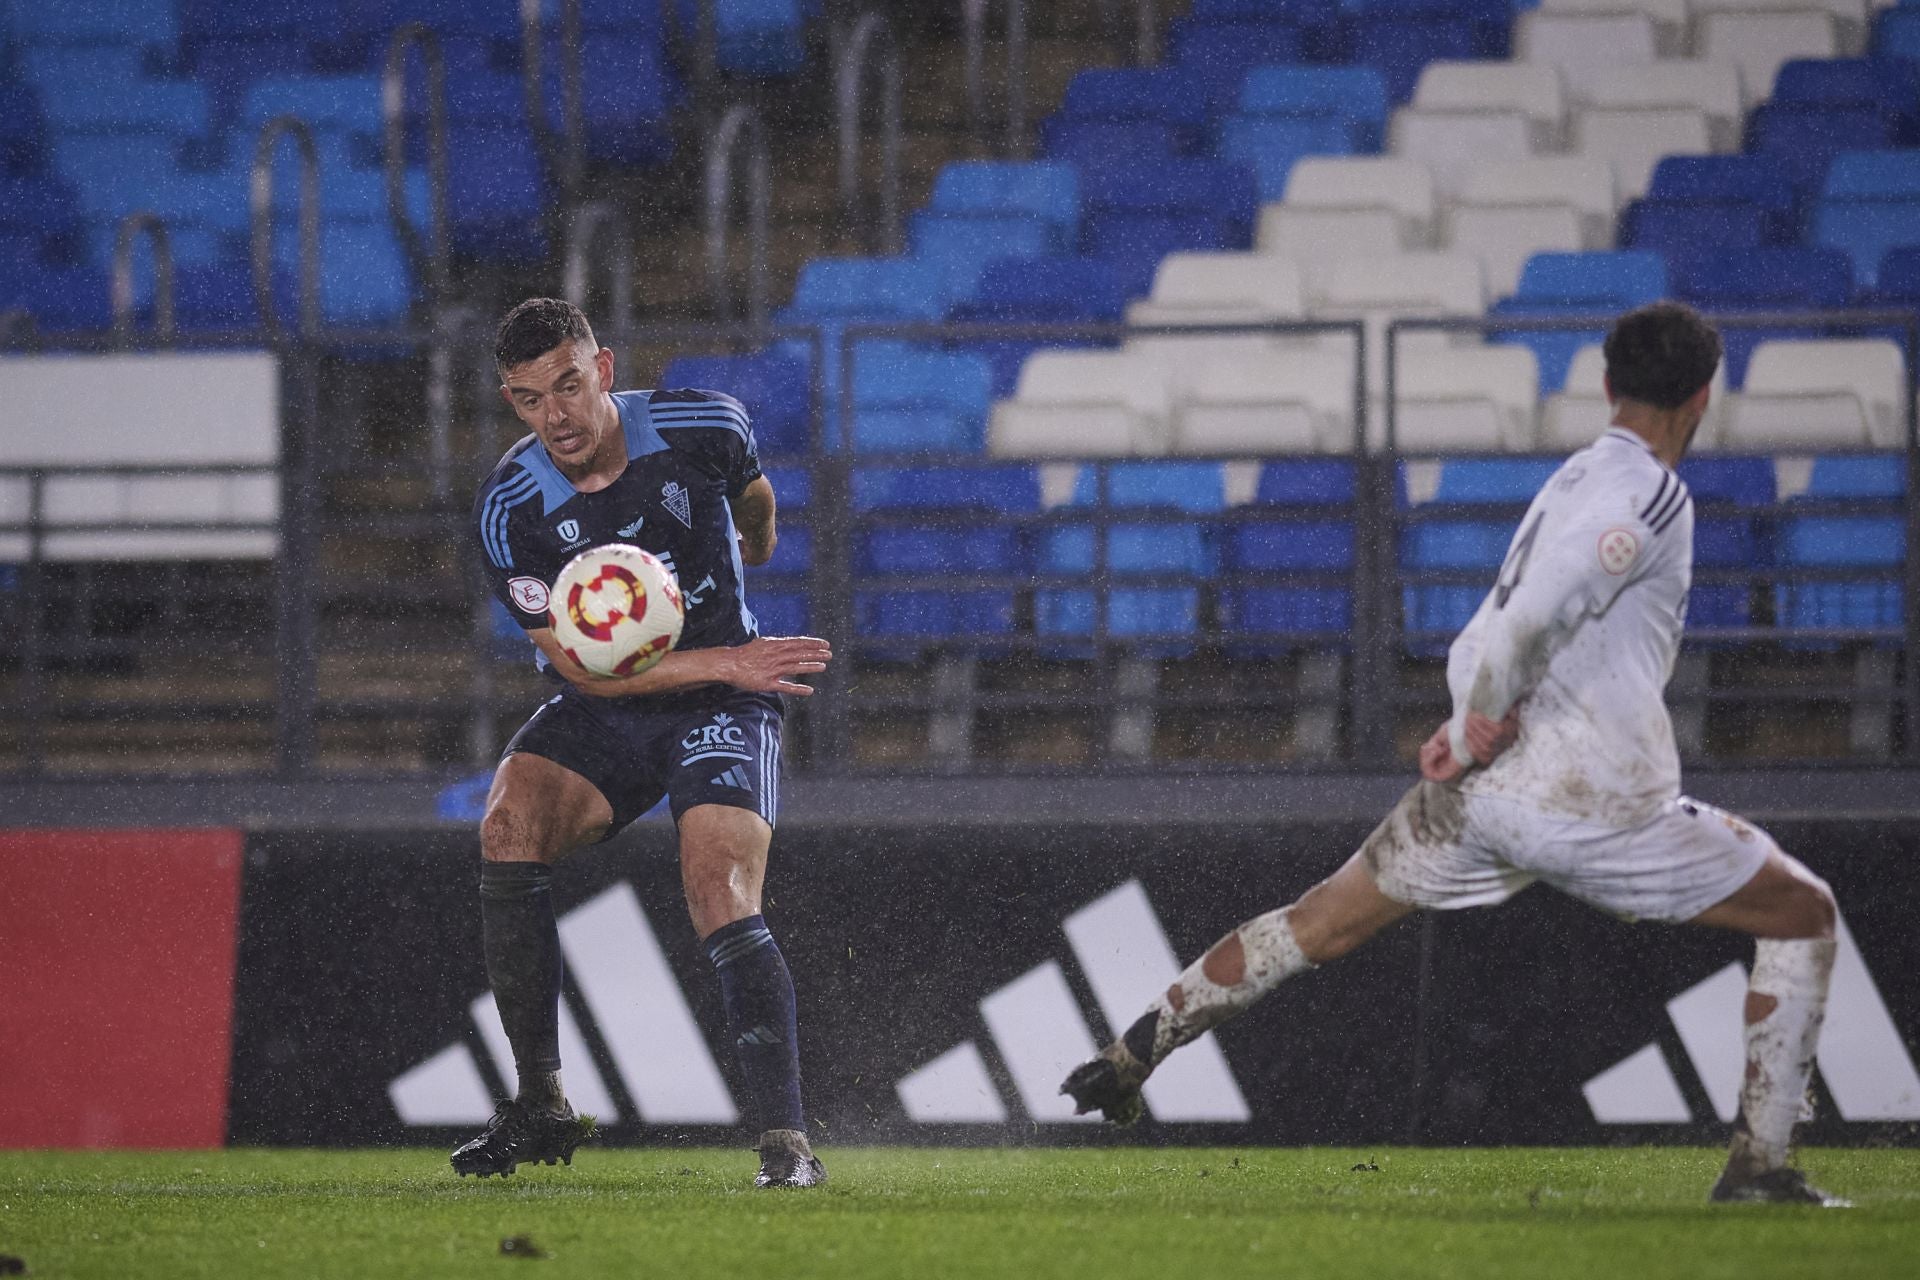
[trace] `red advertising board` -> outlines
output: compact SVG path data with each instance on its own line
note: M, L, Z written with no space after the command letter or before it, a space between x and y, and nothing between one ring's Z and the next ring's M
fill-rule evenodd
M0 1147L207 1147L225 1141L242 835L226 830L0 831Z

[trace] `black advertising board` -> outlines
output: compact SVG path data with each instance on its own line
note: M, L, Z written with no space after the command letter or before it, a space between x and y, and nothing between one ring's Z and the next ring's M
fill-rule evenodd
M1287 901L1338 865L1366 829L1345 824L1283 827L1028 827L997 830L797 829L777 836L766 914L797 978L808 1110L826 1142L1602 1142L1719 1136L1737 1086L1747 940L1705 931L1620 923L1537 887L1500 909L1410 918L1344 961L1296 980L1212 1039L1182 1051L1149 1084L1149 1121L1123 1136L1067 1119L1055 1090L1064 1069L1130 1019L1180 966L1237 921ZM483 1122L510 1067L480 960L475 840L426 832L377 836L284 832L250 838L241 920L230 1133L240 1143L444 1143ZM570 976L562 1048L574 1103L601 1116L610 1142L733 1141L749 1128L722 1029L717 989L682 907L670 827L650 822L563 865L554 882ZM1848 921L1816 1086L1815 1142L1913 1141L1920 1108L1913 1047L1920 1032L1920 943L1908 927L1920 889L1914 823L1783 823L1772 830L1834 884Z

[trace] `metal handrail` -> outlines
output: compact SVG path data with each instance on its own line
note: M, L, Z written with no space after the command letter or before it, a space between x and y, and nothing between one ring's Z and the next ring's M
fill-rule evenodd
M634 288L633 241L619 211L609 203L596 201L573 209L567 224L563 274L563 296L578 307L587 307L589 261L592 250L604 232L612 236L611 268L612 282L612 326L624 329L632 324Z
M584 114L582 85L580 0L557 0L561 9L561 133L557 139L547 120L544 92L544 54L542 0L520 0L522 28L523 105L535 143L550 171L556 174L566 203L570 204L578 197L584 176Z
M382 81L386 195L388 216L415 276L426 282L429 305L436 307L446 301L449 283L447 209L448 178L445 65L439 38L425 23L412 22L395 31L389 43ZM406 56L409 48L418 45L425 65L428 97L427 156L429 192L428 233L425 245L412 222L406 199Z
M716 319L726 323L735 316L727 267L730 212L736 149L744 134L748 149L746 173L750 262L746 303L746 320L755 330L765 327L769 312L768 260L771 187L770 155L765 128L756 110L744 103L731 107L708 138L705 174L705 247L708 288Z
M1145 67L1157 64L1160 60L1158 11L1155 0L1136 0L1136 27L1134 35L1134 56L1136 65Z
M839 145L839 204L841 219L849 226L865 229L870 225L860 214L859 182L861 90L869 52L878 51L882 101L881 135L882 169L878 234L859 237L873 253L896 254L901 250L900 154L901 144L901 76L899 48L889 23L880 13L869 11L855 21L843 45L835 79Z
M1008 158L1023 159L1028 151L1026 75L1027 22L1024 0L1005 0L1004 15L1006 116L1003 149ZM986 146L986 92L984 80L984 46L989 0L962 0L962 22L969 133L978 145Z
M273 294L272 238L273 234L273 158L280 137L291 136L298 145L301 161L299 228L299 333L311 337L320 328L319 268L319 166L317 146L311 128L297 116L280 115L264 123L257 138L250 190L252 270L256 301L264 329L275 340L285 336Z
M122 217L117 228L111 279L111 295L114 335L122 346L130 344L133 336L134 312L134 290L132 264L134 241L143 231L152 241L155 270L155 333L162 343L171 345L175 338L174 265L170 233L164 219L150 211L138 211Z

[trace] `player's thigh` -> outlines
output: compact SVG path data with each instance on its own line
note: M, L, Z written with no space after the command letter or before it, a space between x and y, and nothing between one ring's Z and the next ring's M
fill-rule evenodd
M1499 904L1528 885L1534 877L1515 868L1496 851L1500 842L1512 843L1513 835L1502 830L1496 803L1463 794L1458 788L1423 780L1411 787L1360 847L1356 857L1378 892L1387 898L1413 908L1454 909Z
M1732 893L1691 919L1691 923L1740 931L1757 937L1787 939L1832 937L1838 913L1829 886L1797 860L1770 841L1766 859L1752 877Z
M688 809L678 817L679 844L683 889L697 934L703 939L726 924L760 913L765 873L773 828L754 810L711 802Z
M1287 921L1305 958L1316 965L1328 963L1354 950L1382 929L1409 914L1415 908L1384 893L1376 884L1365 853L1357 852L1337 871L1302 895L1287 911Z
M493 861L550 861L604 836L614 815L607 799L589 779L554 760L524 751L508 754L496 769L481 826L483 858Z
M1756 876L1779 848L1766 832L1714 807L1682 797L1666 804L1653 818L1633 829L1615 829L1569 822L1553 837L1525 854L1527 868L1555 887L1595 907L1626 919L1679 923L1691 920L1732 896Z

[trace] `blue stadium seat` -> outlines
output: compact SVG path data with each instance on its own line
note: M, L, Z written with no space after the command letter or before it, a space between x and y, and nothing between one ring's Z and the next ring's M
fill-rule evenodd
M1773 87L1774 102L1798 102L1877 109L1896 121L1896 140L1906 146L1915 142L1914 127L1920 120L1920 64L1903 57L1870 58L1792 59L1781 67Z
M760 76L786 75L800 68L805 54L803 23L807 18L818 16L823 6L816 0L715 0L714 11L717 62L722 70ZM698 9L695 0L676 0L679 30L689 33L697 31ZM611 10L615 7L614 0L600 0L600 8ZM654 5L636 6L652 10Z
M446 83L445 111L449 120L505 126L517 125L525 118L524 89L518 73L485 69L460 75L449 73ZM410 159L424 157L424 131L429 118L429 89L427 77L416 70L409 70L404 103L409 132Z
M1559 458L1452 458L1439 462L1439 475L1432 502L1451 504L1528 504L1562 463ZM1399 467L1401 491L1404 495L1406 464Z
M337 32L344 26L360 29L373 21L372 7L358 4L342 5L336 0L275 0L271 3L261 3L257 0L176 0L181 38L190 46L206 41L268 37L284 37L314 40Z
M360 133L376 140L383 130L380 80L376 74L269 75L254 82L245 95L238 119L244 136L253 137L268 120L281 115L295 115L316 132Z
M312 72L314 64L310 42L304 39L279 34L244 38L222 37L198 42L183 60L187 71L207 92L216 129L233 121L241 110L247 90L256 80L271 75L303 75Z
M1048 227L1052 243L1061 251L1070 251L1077 243L1080 218L1080 183L1078 171L1071 165L1051 162L969 161L947 164L938 175L928 210L944 215L993 217L1026 215L1041 218Z
M661 372L661 386L669 388L691 387L723 391L739 400L749 411L759 452L764 457L806 452L810 442L811 395L809 362L803 357L780 352L761 352L752 354L677 357ZM780 504L791 505L785 489L776 481ZM801 470L790 483L803 483L805 472Z
M1920 242L1913 245L1888 250L1882 258L1874 287L1862 291L1860 300L1864 306L1891 305L1920 310Z
M1707 201L1649 198L1633 201L1621 212L1619 242L1621 248L1654 250L1665 255L1671 265L1717 250L1754 249L1769 242L1770 227L1767 212L1758 205L1744 201Z
M1892 57L1920 60L1920 7L1909 5L1882 9L1873 15L1869 50L1878 57Z
M1896 141L1895 122L1876 107L1773 101L1756 106L1746 121L1746 151L1778 158L1797 190L1807 194L1818 190L1833 157L1843 151L1892 147Z
M1349 55L1353 64L1371 67L1381 73L1390 103L1403 104L1410 99L1420 73L1428 62L1438 59L1470 59L1480 54L1482 41L1474 23L1463 17L1433 12L1392 12L1376 7L1354 15L1350 20Z
M153 136L123 133L104 134L55 134L49 140L55 172L73 187L81 211L91 217L115 216L125 211L144 189L175 171L176 163L172 148L157 144Z
M1778 534L1779 562L1783 569L1804 568L1878 570L1878 575L1864 574L1858 580L1786 581L1775 586L1775 615L1780 625L1792 628L1880 628L1901 626L1903 589L1899 569L1906 562L1905 523L1901 516L1853 515L1794 516L1781 521Z
M1168 148L1176 154L1190 154L1204 142L1212 110L1204 86L1178 68L1149 68L1096 68L1079 72L1069 84L1061 107L1050 123L1075 124L1100 122L1163 125Z
M774 487L780 507L789 511L801 511L810 506L811 488L811 472L807 466L799 463L785 464L763 462L763 472Z
M1844 308L1850 304L1853 291L1851 263L1844 253L1831 249L1790 246L1772 246L1754 249L1709 252L1682 259L1672 264L1675 295L1705 310L1725 313ZM1721 325L1728 384L1736 389L1743 385L1746 368L1754 347L1765 340L1822 337L1825 331L1806 326L1761 326Z
M780 314L782 323L810 324L826 320L863 321L895 320L905 322L939 320L944 306L941 273L936 266L910 258L848 258L814 258L802 268L791 305Z
M1776 470L1772 458L1696 454L1683 460L1675 471L1688 486L1697 506L1724 504L1757 510L1772 506L1776 499Z
M1797 197L1791 180L1778 161L1766 155L1710 155L1702 156L1666 156L1656 163L1646 197L1651 200L1706 202L1747 202L1764 210L1768 216L1768 243L1789 244L1798 238Z
M398 242L387 222L334 220L322 225L320 252L321 317L328 325L358 327L387 325L404 319L412 300L411 274ZM294 276L298 268L298 238L284 231L275 237L273 255L276 268ZM283 322L291 322L292 313L284 313Z
M1516 294L1493 304L1490 315L1520 319L1578 315L1612 315L1664 297L1668 291L1666 264L1658 254L1642 250L1580 252L1551 252L1532 255L1525 264ZM1582 346L1603 341L1605 325L1592 329L1492 333L1489 340L1531 346L1539 363L1541 393L1561 390L1574 353Z
M257 331L262 322L256 299L250 262L227 261L201 265L187 264L177 269L174 282L175 320L182 333ZM282 267L274 273L274 304L283 323L293 324L298 311L297 285L293 274Z
M1114 265L1098 259L1068 256L996 261L986 267L971 297L954 304L946 315L950 322L1010 323L1121 322L1128 294ZM1064 344L1015 337L968 341L964 349L988 357L993 369L993 396L1012 395L1024 359L1039 346Z
M1856 280L1866 289L1875 286L1881 261L1892 249L1920 244L1920 154L1913 151L1842 152L1835 156L1813 215L1809 240L1845 251L1853 261Z
M670 113L681 97L678 81L668 69L659 41L645 36L600 35L583 51L581 84L582 110L589 124L583 140L587 156L594 161L631 166L657 165L671 156L672 138L667 126ZM565 122L560 34L552 29L543 63L543 98L550 126L558 132Z
M1289 19L1211 21L1188 16L1173 20L1168 30L1169 61L1201 87L1214 114L1230 110L1236 105L1246 72L1255 66L1295 64L1304 60L1302 27Z
M1348 574L1352 570L1355 538L1352 519L1329 518L1324 509L1351 504L1355 490L1355 466L1349 460L1301 459L1263 464L1251 510L1287 511L1292 518L1227 526L1222 565L1229 574ZM1283 651L1310 640L1346 642L1352 624L1352 590L1344 582L1265 585L1230 582L1218 594L1220 623L1225 633L1266 636L1269 643L1233 644L1234 651L1262 657L1275 651L1271 639L1280 636Z
M991 364L984 356L923 349L902 343L874 342L860 345L855 351L853 442L855 450L884 452L931 451L979 453L983 450L992 374Z
M984 268L995 259L1035 258L1048 255L1054 249L1052 230L1044 218L1028 214L983 216L924 210L912 215L910 237L911 252L916 259L937 265L943 278L943 294L952 299L972 294Z
M38 328L48 332L103 331L112 324L109 276L101 267L47 264L43 262L17 273L0 269L0 286L7 291L0 298L0 312L19 308L29 312Z
M1205 159L1137 162L1125 168L1101 170L1089 175L1084 192L1086 219L1083 244L1088 255L1111 262L1128 293L1145 294L1162 258L1175 251L1244 249L1250 247L1252 220L1258 204L1252 175L1243 167Z
M1369 149L1361 145L1362 127L1334 115L1290 117L1231 117L1224 122L1217 153L1221 158L1245 166L1253 173L1259 198L1263 201L1283 200L1291 168L1302 157L1316 155L1350 155Z
M419 21L441 34L460 32L503 40L517 39L521 33L520 0L377 0L374 10L374 22L382 30L392 30L406 23Z
M928 513L1031 514L1039 509L1039 479L1031 466L1001 465L984 468L892 467L858 469L852 477L856 512L923 511ZM866 529L856 554L856 570L873 575L1023 575L1031 572L1032 559L1024 538L1014 526L890 523ZM1013 635L1015 627L1015 592L1009 588L903 588L855 589L856 628L862 636L896 639L977 641Z
M456 251L529 263L545 257L547 242L543 219L552 198L546 174L529 132L524 128L453 122L447 129L448 169L447 205L450 237Z
M37 240L78 232L81 220L75 207L76 196L72 185L55 174L35 173L19 175L0 174L0 229L28 233Z
M1333 117L1355 126L1357 150L1378 150L1390 110L1385 81L1376 69L1369 67L1259 67L1246 74L1237 108L1241 117L1312 118Z

